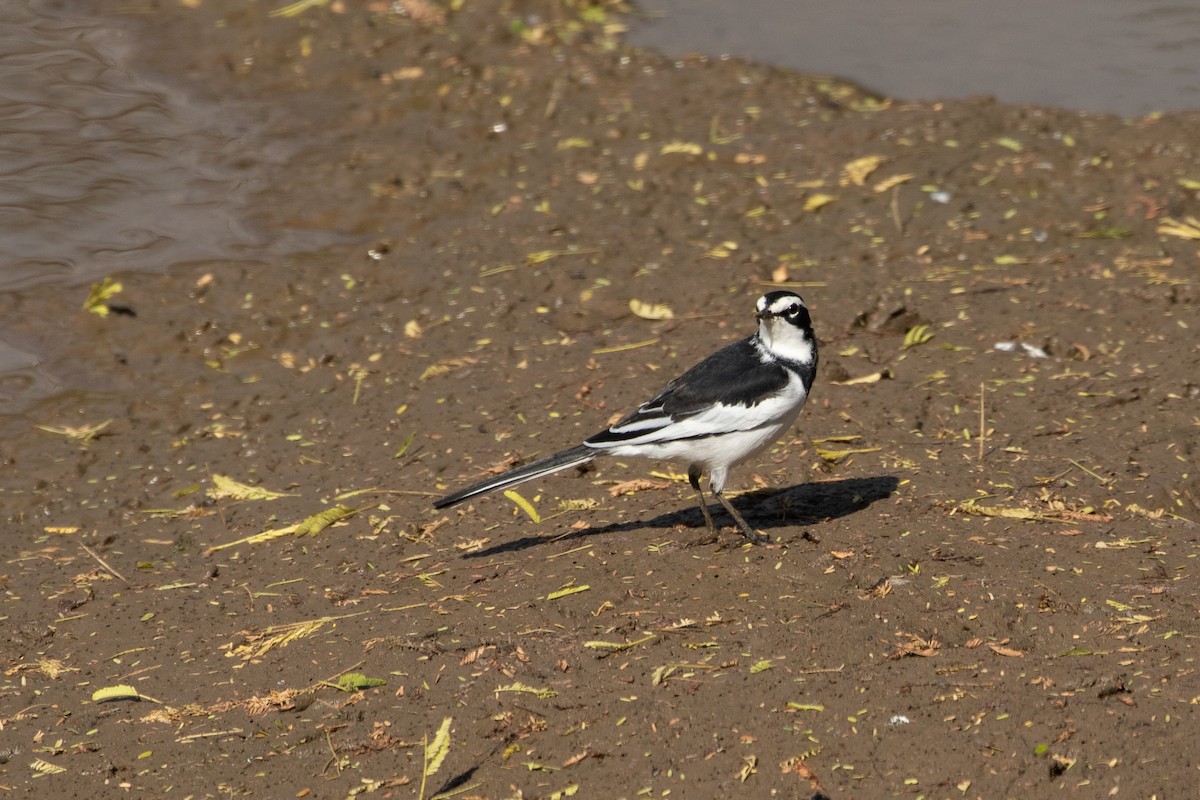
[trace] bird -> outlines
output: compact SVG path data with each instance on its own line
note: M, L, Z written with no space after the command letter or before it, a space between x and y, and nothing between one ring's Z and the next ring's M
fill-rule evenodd
M600 456L639 457L687 461L689 483L696 492L710 534L717 532L699 479L707 471L710 489L747 541L757 543L763 541L723 494L730 468L758 454L775 441L794 423L813 386L818 362L818 348L808 307L797 293L776 290L761 296L756 303L757 332L713 353L667 384L660 392L615 423L577 445L497 475L435 500L435 509L448 508L465 500L587 463Z

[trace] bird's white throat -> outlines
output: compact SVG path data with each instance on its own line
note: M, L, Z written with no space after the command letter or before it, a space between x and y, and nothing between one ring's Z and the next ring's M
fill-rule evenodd
M778 358L804 364L812 364L814 356L814 342L804 329L799 328L782 318L774 317L761 320L759 327L759 337L766 351Z

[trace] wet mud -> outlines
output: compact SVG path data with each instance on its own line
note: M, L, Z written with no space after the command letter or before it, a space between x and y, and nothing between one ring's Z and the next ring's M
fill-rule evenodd
M852 86L736 61L668 60L621 45L614 8L532 2L407 3L335 4L272 17L261 3L115 4L153 70L201 98L233 98L263 112L255 142L274 165L254 204L260 228L317 246L198 261L163 273L119 272L121 314L82 311L86 288L31 295L92 379L3 421L2 459L0 785L53 797L177 793L182 796L585 797L1182 797L1195 784L1200 486L1195 467L1200 401L1197 298L1200 170L1195 114L1129 119L975 101L928 105L876 98ZM709 544L682 465L613 459L518 487L522 503L498 494L435 513L430 501L485 474L575 444L635 406L700 357L753 330L754 299L781 285L806 297L823 351L816 387L795 428L767 453L733 471L726 493L769 544L746 546L727 519L720 541Z

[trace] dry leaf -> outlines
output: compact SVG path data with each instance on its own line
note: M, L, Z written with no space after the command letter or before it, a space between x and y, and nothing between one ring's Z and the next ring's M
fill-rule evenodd
M831 381L831 384L845 386L873 384L885 379L889 379L894 377L889 369L884 370L866 375L841 381Z
M107 316L110 311L107 301L123 290L123 285L109 277L105 277L101 283L92 285L89 295L83 306L85 310L103 317Z
M875 184L872 190L876 193L883 193L896 186L907 182L916 176L911 173L902 173L885 179Z
M853 185L858 186L863 186L868 178L885 160L884 156L873 155L858 158L847 163L844 167L839 183L843 186Z
M940 649L940 642L932 637L924 639L914 634L901 632L896 635L908 640L897 644L896 648L888 657L892 659L897 659L907 656L930 657L936 656Z
M703 148L698 144L679 141L672 141L662 146L660 153L664 155L673 154L699 155L703 153Z
M815 211L826 205L835 201L836 197L831 195L820 193L809 196L806 200L803 207L804 211L809 212Z
M1024 656L1023 652L1009 647L998 644L989 643L988 646L992 651L999 655L1009 657L1015 657L1019 658Z
M260 486L253 486L241 483L223 475L213 474L211 478L213 485L206 491L209 498L216 500L226 499L241 500L272 500L293 495L273 491Z
M1193 240L1200 240L1200 219L1190 216L1181 221L1169 217L1164 219L1157 228L1157 233Z
M422 373L418 380L422 382L429 379L447 374L456 369L469 365L477 363L477 359L469 356L443 360L426 368Z
M615 497L634 493L638 491L652 489L666 489L671 485L668 481L654 480L646 478L639 478L621 482L609 488L610 496Z
M864 448L855 448L839 450L833 450L817 447L814 448L817 455L823 460L832 463L836 463L851 455L872 453L881 451L882 447Z
M629 308L635 315L643 319L650 320L664 320L674 318L674 312L670 307L664 304L652 304L636 299L629 299Z

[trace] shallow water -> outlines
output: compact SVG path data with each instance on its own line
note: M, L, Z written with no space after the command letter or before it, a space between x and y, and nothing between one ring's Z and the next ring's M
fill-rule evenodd
M72 376L45 367L48 348L43 322L45 291L55 285L85 300L88 285L104 276L132 271L162 271L182 263L231 257L262 245L265 239L247 223L250 198L263 173L255 161L245 157L257 123L234 105L200 101L131 67L136 42L117 20L101 20L48 1L0 5L0 246L0 413L11 412L71 385Z
M5 5L0 17L0 115L5 120L0 139L0 290L12 291L49 281L76 284L118 270L163 269L174 263L223 255L256 239L241 221L252 175L235 165L239 141L250 133L250 123L233 110L202 103L132 70L128 63L133 44L122 30L77 13L53 11L50 4Z
M817 0L749 0L740 4L716 0L645 0L642 5L655 19L632 30L630 41L675 55L691 52L737 55L802 71L841 76L888 96L919 101L991 94L1003 102L1027 103L1136 116L1155 111L1200 108L1200 4L1137 0L1011 0L1001 3L984 0L909 0L900 4L883 0L850 0L834 3Z

